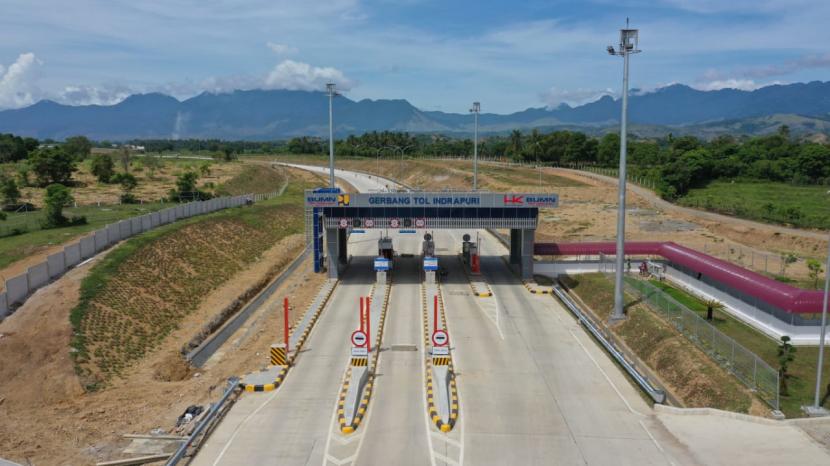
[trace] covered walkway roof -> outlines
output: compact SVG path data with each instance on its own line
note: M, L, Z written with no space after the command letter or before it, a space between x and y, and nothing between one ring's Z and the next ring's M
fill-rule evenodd
M625 242L625 255L659 255L671 262L678 264L781 309L789 313L821 313L823 300L823 292L798 288L781 282L726 261L677 244L673 242ZM612 242L584 242L582 243L536 243L534 250L535 255L555 255L562 256L602 254L612 255L616 254L616 245Z

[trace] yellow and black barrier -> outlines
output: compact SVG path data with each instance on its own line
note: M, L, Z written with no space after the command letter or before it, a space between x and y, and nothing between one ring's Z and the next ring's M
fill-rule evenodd
M288 359L285 344L275 344L270 346L270 365L288 367Z
M426 355L426 368L425 379L428 415L430 419L439 431L446 433L453 429L459 416L459 405L457 388L455 379L453 363L451 355L445 356L436 356ZM449 387L449 395L450 409L449 418L447 424L442 420L435 403L435 389L433 379L433 365L448 366L448 372L450 376ZM422 312L424 348L432 346L429 323L430 315L426 293L426 288L422 285L421 289L422 299ZM439 314L443 328L447 329L446 313L440 283L437 285L439 309Z

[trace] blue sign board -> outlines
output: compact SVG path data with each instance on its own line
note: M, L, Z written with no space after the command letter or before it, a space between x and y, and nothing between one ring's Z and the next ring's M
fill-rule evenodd
M378 257L374 259L374 267L375 271L386 271L390 270L390 260L386 258L382 257Z
M399 233L404 234L414 234L418 232L416 230L412 230L406 229L408 230L399 230Z
M438 270L438 258L434 257L431 257L427 256L429 257L424 257L423 262L423 269L426 271L434 271Z

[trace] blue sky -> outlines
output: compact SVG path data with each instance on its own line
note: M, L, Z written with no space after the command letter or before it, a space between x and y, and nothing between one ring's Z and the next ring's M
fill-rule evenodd
M565 102L575 106L606 94L617 95L621 84L621 58L606 55L605 46L618 42L618 30L629 16L633 27L639 28L642 53L632 58L631 86L648 91L676 82L702 89L734 88L751 89L770 84L827 79L830 68L826 31L830 2L823 0L591 0L503 1L481 0L328 0L306 1L270 0L108 0L4 0L0 20L0 108L21 107L45 98L72 104L112 104L135 92L163 92L183 99L204 91L217 92L255 88L320 89L328 80L336 81L350 99L405 98L421 109L466 112L473 100L482 101L482 111L504 113Z

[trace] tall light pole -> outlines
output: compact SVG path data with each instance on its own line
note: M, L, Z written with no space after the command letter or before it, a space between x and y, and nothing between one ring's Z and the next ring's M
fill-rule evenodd
M616 255L615 296L613 309L610 320L620 320L625 318L624 311L624 300L623 281L625 224L626 188L627 124L628 87L629 77L629 55L641 52L638 48L638 30L628 28L628 19L626 19L626 29L621 29L619 47L615 50L613 46L608 46L607 50L609 54L623 57L624 64L623 77L622 104L620 136L620 151L618 193L619 199L617 224Z
M480 102L474 102L470 112L474 114L474 149L473 166L474 170L473 185L473 191L477 191L477 174L478 170L477 166L478 150L478 118L480 111Z
M828 415L828 413L820 404L820 396L822 377L823 361L825 342L828 305L828 295L830 295L830 238L828 244L828 252L827 263L825 267L825 283L822 314L820 336L819 349L814 400L813 408L809 409L808 414L815 415Z
M335 188L334 148L333 129L333 98L339 94L336 90L334 83L326 83L326 91L329 98L329 158L330 180L330 188Z

